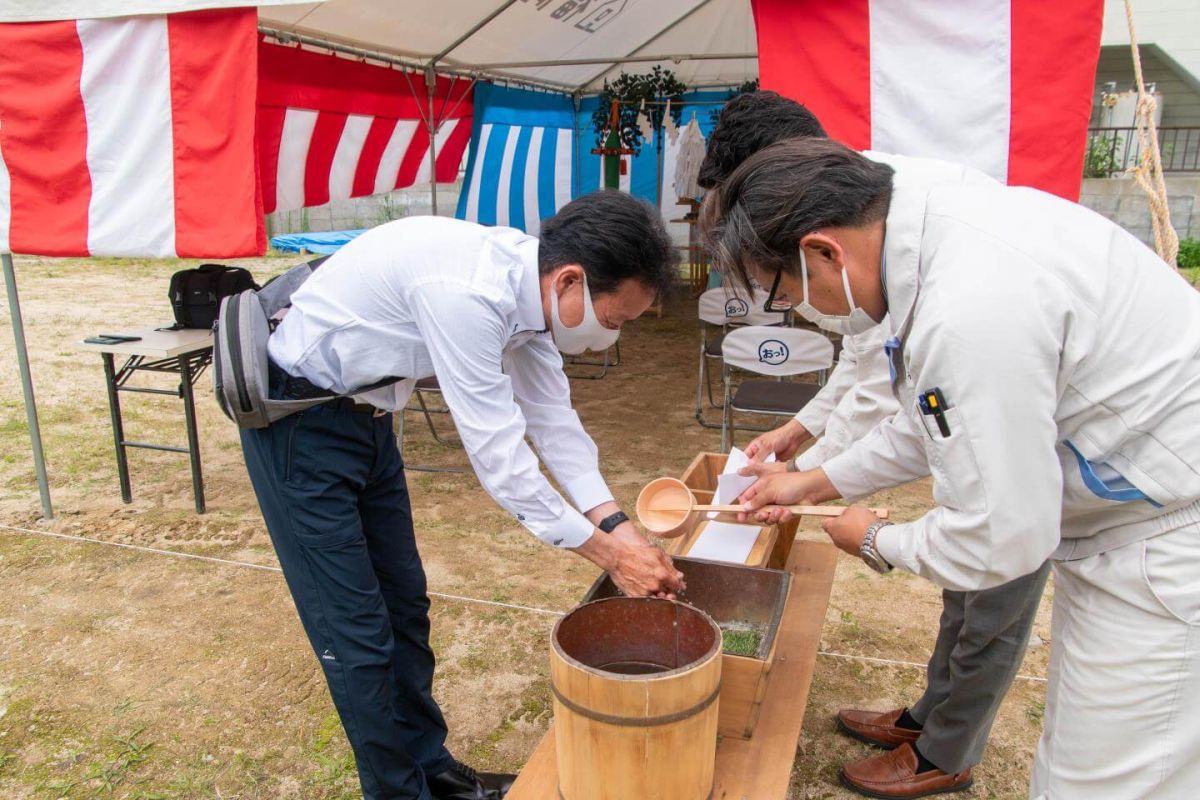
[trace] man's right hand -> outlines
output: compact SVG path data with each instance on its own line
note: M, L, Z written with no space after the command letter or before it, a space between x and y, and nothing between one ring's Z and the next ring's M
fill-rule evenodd
M821 468L796 473L780 472L771 465L752 464L741 470L740 474L757 476L758 480L739 497L738 501L744 505L749 513L738 513L739 521L748 521L751 517L758 522L767 524L787 522L794 516L783 505L814 505L838 498L840 494Z
M752 462L761 462L773 452L781 462L794 456L801 445L812 438L812 434L797 421L793 419L778 428L762 434L751 441L744 451Z
M631 532L618 530L609 535L598 531L576 551L606 570L616 585L624 594L635 597L648 596L659 596L675 600L675 594L686 588L682 573L675 568L670 557L635 530Z

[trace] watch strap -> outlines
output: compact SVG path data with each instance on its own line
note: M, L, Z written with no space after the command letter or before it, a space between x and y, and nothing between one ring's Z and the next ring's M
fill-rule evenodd
M878 571L885 572L889 571L895 567L886 561L879 552L876 544L877 534L883 528L893 523L887 520L879 520L868 526L860 552L863 560Z
M629 517L622 511L618 511L613 514L605 518L598 523L597 527L605 533L611 533L616 527L625 522L629 521Z

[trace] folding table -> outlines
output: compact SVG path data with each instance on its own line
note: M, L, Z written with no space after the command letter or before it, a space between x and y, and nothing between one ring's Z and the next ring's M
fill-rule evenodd
M138 448L189 454L196 512L205 513L205 504L193 390L196 381L212 361L213 337L211 330L197 329L165 330L146 328L137 330L112 332L141 338L137 341L106 345L78 342L78 349L99 353L103 360L122 498L125 503L132 502L132 495L126 448ZM125 438L119 395L120 391L173 396L183 399L188 446L184 447L130 441ZM138 371L180 375L180 381L176 389L160 389L127 385L130 378ZM116 369L114 356L126 356L125 364Z

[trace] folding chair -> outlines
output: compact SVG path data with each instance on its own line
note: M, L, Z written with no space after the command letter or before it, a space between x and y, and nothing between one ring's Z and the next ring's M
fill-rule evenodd
M425 395L428 394L441 396L441 390L436 376L419 379L416 383L412 395L418 405L414 407L410 405L406 407L404 411L419 411L423 414L434 440L441 444L453 444L440 436L430 414L448 415L450 412L443 402L440 406L432 407L426 402Z
M734 412L786 417L792 417L820 391L820 385L785 381L781 378L826 370L833 364L833 344L827 337L814 331L791 328L758 325L734 329L727 333L722 342L724 390L724 405L721 449L726 453L733 444L734 434L739 428L734 421ZM772 377L776 380L743 380L734 389L731 373L734 368Z
M602 360L564 354L564 371L569 367L583 365L581 366L600 367L599 372L594 374L575 374L567 373L569 378L592 380L598 380L606 376L609 367L616 367L621 365L620 341L604 351ZM614 354L615 358L610 361L610 353Z
M723 425L706 421L703 415L704 395L706 390L709 405L715 409L722 409L724 405L714 400L709 361L721 362L722 339L730 327L752 325L783 325L788 317L786 312L769 313L762 310L768 294L757 288L749 301L742 297L735 296L725 287L716 287L701 293L698 302L698 313L700 321L700 349L695 414L698 423L703 427L717 429Z
M456 443L443 438L439 433L433 421L433 414L449 415L449 411L444 402L432 407L426 400L426 395L441 395L441 390L436 376L419 379L416 383L412 395L418 405L408 404L397 416L397 444L403 454L404 414L410 411L421 412L435 441L440 444L451 445ZM456 467L441 467L406 464L405 469L411 471L458 473L466 473L469 469Z

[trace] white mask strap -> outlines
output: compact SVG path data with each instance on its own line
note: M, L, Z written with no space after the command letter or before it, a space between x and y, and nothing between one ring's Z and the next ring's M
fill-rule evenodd
M841 270L841 274L845 295L848 302L849 312L852 313L857 307L854 300L851 289L848 276L848 270L844 265Z

